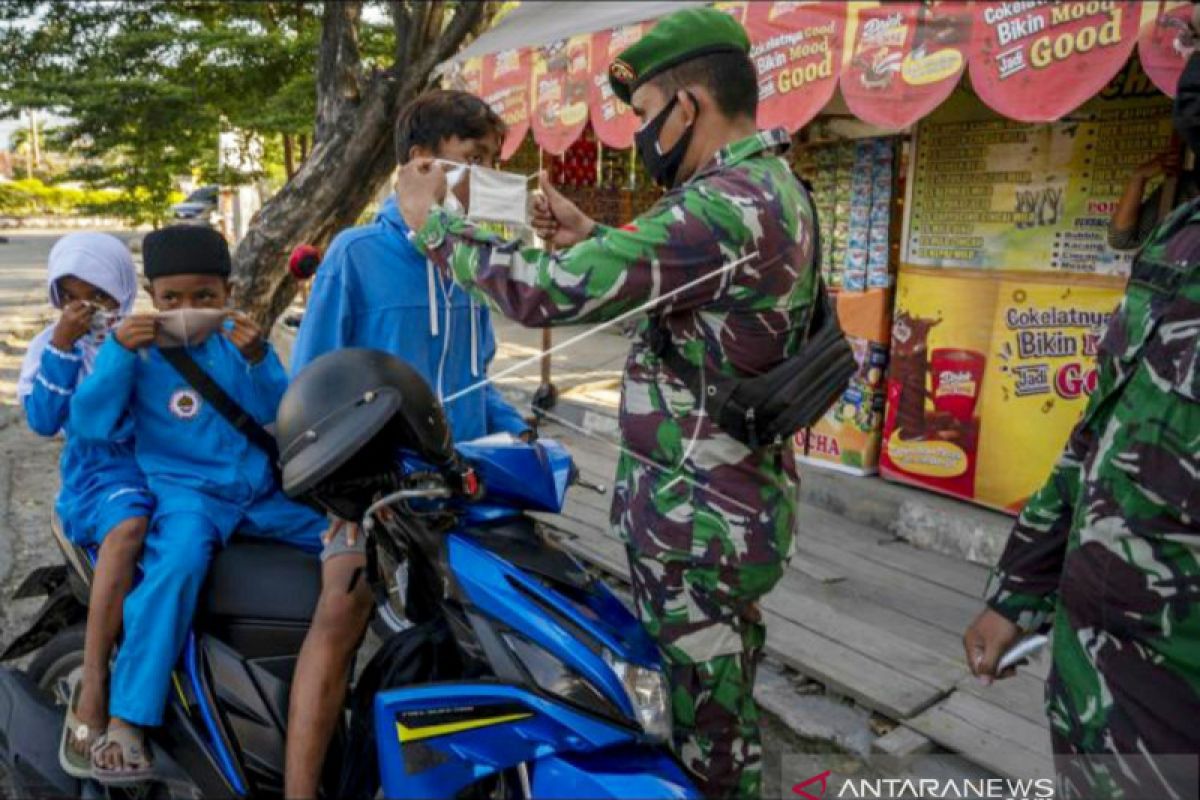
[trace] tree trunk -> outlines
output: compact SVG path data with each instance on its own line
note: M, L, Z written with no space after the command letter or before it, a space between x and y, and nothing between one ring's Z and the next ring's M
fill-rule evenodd
M35 169L42 167L40 134L38 124L37 113L37 109L30 109L30 121L31 137L33 152L33 161Z
M308 156L310 147L309 148L310 138L308 134L304 134L299 137L299 160L302 162L306 160Z
M294 155L292 134L282 133L282 141L284 153L284 163L287 180L290 181L294 178L296 171L295 159Z
M393 121L400 108L428 85L433 68L454 53L468 36L479 28L491 6L483 3L459 3L452 21L442 30L434 29L422 39L409 35L407 43L398 43L395 67L361 77L355 29L361 4L326 0L318 75L318 121L311 151L286 185L259 210L234 256L235 300L261 324L269 327L289 305L297 290L285 267L292 248L304 242L322 249L337 232L352 224L381 187L396 164L391 141ZM423 3L392 3L394 18L411 16L410 5L423 20L435 15Z
M362 0L346 0L342 2L326 2L323 20L317 74L317 113L315 138L319 141L328 138L330 130L345 107L359 100L359 73L361 62L357 33L362 9Z

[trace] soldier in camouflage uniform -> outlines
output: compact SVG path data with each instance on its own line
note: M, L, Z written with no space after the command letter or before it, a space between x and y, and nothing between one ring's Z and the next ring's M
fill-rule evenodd
M988 606L963 637L970 667L990 682L1000 654L1023 632L1040 630L1053 620L1053 667L1045 693L1063 798L1196 798L1196 757L1200 749L1200 310L1200 201L1193 201L1170 216L1153 234L1134 261L1126 297L1110 322L1100 348L1098 386L1049 480L1023 510L988 589ZM1185 135L1200 128L1200 62L1194 57L1180 85L1175 123Z
M749 263L679 293L659 308L678 348L693 364L728 375L752 375L767 370L799 348L814 295L812 206L782 155L790 140L785 130L755 131L756 80L745 31L730 16L710 9L690 9L669 15L616 61L610 73L615 91L648 120L638 145L650 171L672 188L649 211L619 229L595 224L542 180L547 199L535 224L550 241L571 247L554 253L499 240L445 210L428 208L445 189L441 176L412 165L398 184L414 194L400 204L428 257L461 284L490 299L506 315L529 326L603 322L750 254ZM758 601L779 581L792 550L798 481L790 442L752 451L719 429L680 380L668 372L643 340L633 345L624 373L620 425L625 455L620 459L610 520L628 547L636 602L644 623L661 644L669 665L677 743L683 760L709 797L758 797L761 784L761 745L753 687L756 665L766 638ZM417 195L423 177L428 196Z

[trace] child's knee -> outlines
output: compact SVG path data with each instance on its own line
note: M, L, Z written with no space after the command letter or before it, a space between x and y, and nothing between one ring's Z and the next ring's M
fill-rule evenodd
M124 520L112 529L105 537L103 548L116 554L135 557L141 551L144 544L148 528L148 521L146 517L136 517Z
M364 580L352 588L329 586L323 588L313 620L313 626L328 634L334 633L351 638L356 638L360 628L365 627L373 607L373 596L366 586Z

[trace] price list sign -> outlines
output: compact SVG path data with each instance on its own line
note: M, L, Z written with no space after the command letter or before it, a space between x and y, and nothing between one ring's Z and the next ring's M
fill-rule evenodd
M1107 247L1108 225L1128 177L1136 166L1167 147L1171 136L1170 103L1160 96L1124 96L1117 92L1095 99L1069 119L1050 124L1029 124L998 118L972 98L958 95L920 125L910 174L903 261L914 266L1118 275L1127 273L1131 257Z

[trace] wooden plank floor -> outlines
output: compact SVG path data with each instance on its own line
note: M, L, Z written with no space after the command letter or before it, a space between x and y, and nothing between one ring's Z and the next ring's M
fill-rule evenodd
M776 658L868 708L900 722L978 764L1006 777L1031 778L1052 772L1048 734L1041 701L1046 664L1035 664L1013 679L985 688L969 675L962 660L961 634L979 609L988 571L979 566L915 548L880 531L866 528L819 509L803 505L798 527L796 555L785 577L763 604L768 626L768 649ZM569 446L585 480L606 486L605 495L579 488L573 489L564 514L542 517L567 548L616 578L628 581L625 549L608 528L608 511L617 452L613 447L548 424L542 431Z

